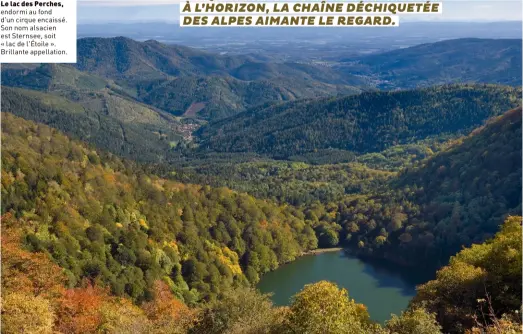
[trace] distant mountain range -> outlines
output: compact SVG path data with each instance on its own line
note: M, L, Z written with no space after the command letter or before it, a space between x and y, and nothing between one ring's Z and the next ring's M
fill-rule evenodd
M516 86L521 84L522 60L522 39L468 39L449 40L435 43L424 44L360 58L346 67L342 65L339 67L350 74L356 70L365 75L375 76L378 81L377 86L383 88L412 88L437 84L448 83L478 82L497 83Z
M220 45L230 45L227 51L241 54L241 45L256 45L263 50L267 50L271 43L287 41L284 45L285 54L296 54L296 47L303 41L321 46L320 42L329 49L335 43L353 45L360 45L366 41L380 47L392 48L400 44L410 46L423 43L431 43L443 40L463 38L521 38L522 29L521 20L489 22L448 22L443 21L417 22L409 22L406 17L401 19L401 25L392 29L381 29L377 31L373 28L351 29L321 29L309 27L297 27L290 30L284 27L274 27L270 29L260 29L254 30L237 27L224 27L217 29L210 27L203 27L196 29L187 29L167 20L162 22L141 20L141 22L128 23L131 15L139 15L143 17L143 7L133 7L137 13L126 15L125 22L114 22L114 14L110 23L102 23L98 18L96 22L84 23L78 23L78 37L109 37L124 36L139 40L154 39L174 44L180 44L204 48L211 51L218 49ZM118 7L112 7L120 13L122 9ZM309 56L309 53L301 56Z
M302 98L357 93L361 91L357 86L364 85L364 81L358 77L341 74L327 67L314 65L293 63L264 63L247 56L222 56L180 46L170 46L153 41L139 42L126 38L121 37L112 39L88 38L78 40L78 61L74 66L79 72L74 72L69 65L54 65L54 70L49 70L49 65L21 67L17 65L6 66L2 73L3 85L22 87L55 92L56 82L65 83L73 90L90 84L111 86L113 92L126 95L138 101L147 103L172 114L180 116L186 113L193 117L195 108L200 118L211 119L226 117L261 103Z
M348 95L379 88L405 88L455 82L483 82L516 85L521 81L521 40L492 40L462 39L423 45L376 55L372 55L328 66L311 63L284 62L268 59L263 60L250 56L231 56L214 54L187 47L163 44L153 40L141 42L122 37L112 38L86 38L78 40L78 62L74 65L5 65L2 74L3 85L40 90L63 95L63 91L110 89L113 93L144 103L177 116L185 116L214 120L230 116L264 103L328 96Z
M459 132L479 125L488 118L516 106L520 90L508 87L480 86L456 86L396 93L378 93L378 89L386 88L399 89L456 82L497 83L516 85L521 81L521 40L460 39L422 45L330 64L281 61L264 57L218 55L187 47L163 44L153 40L141 42L122 37L112 38L86 38L78 40L78 63L73 65L55 64L10 64L2 66L2 84L24 90L4 90L3 109L33 120L55 126L68 133L125 156L135 156L148 161L162 160L171 155L174 148L186 145L193 140L193 132L207 122L212 123L199 132L201 148L225 152L255 152L272 156L285 157L332 148L363 153L378 151L397 144L414 142L436 134ZM109 132L116 140L110 145L105 138Z

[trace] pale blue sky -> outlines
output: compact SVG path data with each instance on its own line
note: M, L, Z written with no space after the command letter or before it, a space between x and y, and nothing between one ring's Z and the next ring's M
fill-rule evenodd
M86 0L79 0L78 23L127 22L150 21L177 21L179 9L177 5L180 1L166 0ZM501 0L497 1L487 0L443 0L443 14L439 15L425 15L405 16L401 17L401 21L432 21L436 20L451 21L513 21L522 19L522 2L519 0Z

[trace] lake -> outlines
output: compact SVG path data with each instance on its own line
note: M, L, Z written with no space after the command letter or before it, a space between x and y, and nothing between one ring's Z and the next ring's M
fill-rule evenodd
M257 287L262 293L273 293L272 300L276 306L290 305L290 298L302 289L304 285L323 280L334 282L339 286L347 289L350 297L367 306L371 319L382 323L390 318L391 313L399 314L407 307L410 300L415 294L415 286L432 278L426 273L420 273L413 269L403 269L384 263L363 261L355 257L349 256L343 250L303 256L292 262L284 265L273 271L263 275Z

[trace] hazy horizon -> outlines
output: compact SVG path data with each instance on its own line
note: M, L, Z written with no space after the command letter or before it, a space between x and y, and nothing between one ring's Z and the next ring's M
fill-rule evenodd
M179 5L173 1L151 1L144 5L138 5L136 1L117 1L83 0L79 2L78 19L78 24L111 23L119 23L156 22L177 23L179 19ZM428 22L432 21L445 22L489 22L512 21L522 21L522 5L521 1L506 0L502 1L461 1L445 0L443 4L443 13L439 15L414 15L400 16L401 22Z

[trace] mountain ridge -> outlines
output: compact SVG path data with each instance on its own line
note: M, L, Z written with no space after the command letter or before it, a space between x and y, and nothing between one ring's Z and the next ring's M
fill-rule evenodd
M377 85L382 88L412 88L424 86L458 82L496 83L517 86L521 84L522 52L521 39L496 39L462 38L431 43L427 43L377 54L369 55L350 60L356 64L349 65L345 70L343 66L340 67L346 74L355 69L358 73L369 74L378 78L381 82Z
M245 152L250 151L281 158L322 149L335 148L363 153L380 151L392 145L405 144L433 136L463 131L480 125L490 117L517 106L521 92L520 88L478 84L474 85L448 85L416 90L407 90L388 92L374 92L339 98L327 98L292 102L251 109L232 118L214 122L198 130L201 150L208 149L223 152Z

